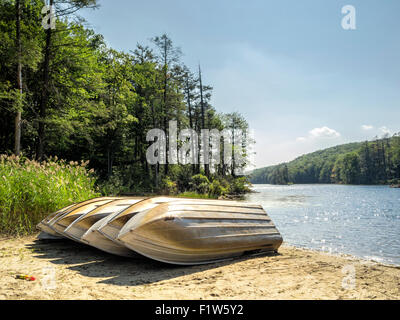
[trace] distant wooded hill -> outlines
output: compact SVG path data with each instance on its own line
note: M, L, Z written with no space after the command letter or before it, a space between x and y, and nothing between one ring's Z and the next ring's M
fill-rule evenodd
M308 183L332 183L355 184L383 184L400 183L400 134L395 134L394 136L370 141L351 143L337 146L315 152L301 156L290 162L258 169L254 170L249 176L252 183L274 184L284 184L293 183L297 184Z

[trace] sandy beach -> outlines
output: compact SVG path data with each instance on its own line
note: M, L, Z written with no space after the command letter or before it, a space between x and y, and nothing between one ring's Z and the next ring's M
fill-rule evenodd
M53 241L38 241L35 236L17 238L0 238L0 299L234 299L400 299L400 267L392 267L347 256L336 256L309 250L298 249L283 244L278 254L248 257L203 266L174 266L156 262L146 258L131 259L115 257L90 247L67 240ZM36 281L16 280L16 274L27 274L35 277Z

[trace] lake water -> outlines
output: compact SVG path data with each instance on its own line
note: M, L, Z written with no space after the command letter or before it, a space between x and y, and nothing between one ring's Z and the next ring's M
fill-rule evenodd
M400 265L400 189L389 188L388 186L355 186L333 185L298 185L286 186L264 185L253 185L253 190L259 192L246 195L246 200L261 204L270 216L282 235L286 243L299 247L315 249L332 253L344 253L389 264Z

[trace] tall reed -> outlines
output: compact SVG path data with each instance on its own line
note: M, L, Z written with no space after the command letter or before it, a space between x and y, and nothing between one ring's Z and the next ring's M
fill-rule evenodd
M48 214L72 203L86 200L100 195L95 190L95 179L92 170L87 169L88 162L67 162L63 160L59 160L55 157L41 163L22 157L0 155L0 233L20 235L31 233L35 231L36 224Z

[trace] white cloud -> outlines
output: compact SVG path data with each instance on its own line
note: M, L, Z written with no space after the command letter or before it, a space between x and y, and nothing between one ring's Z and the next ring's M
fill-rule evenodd
M379 129L381 132L383 137L387 137L391 135L392 134L391 131L392 130L390 130L385 126L384 126Z
M325 126L320 128L315 128L309 131L309 134L306 136L301 136L296 138L296 142L310 144L308 143L313 143L313 144L319 141L322 142L324 139L329 138L327 139L337 138L341 136L341 134L335 130Z
M320 128L315 128L313 129L309 132L311 137L314 138L335 138L340 136L340 133L333 129L332 129L325 126Z
M374 128L372 125L363 125L361 126L363 130L370 130Z

